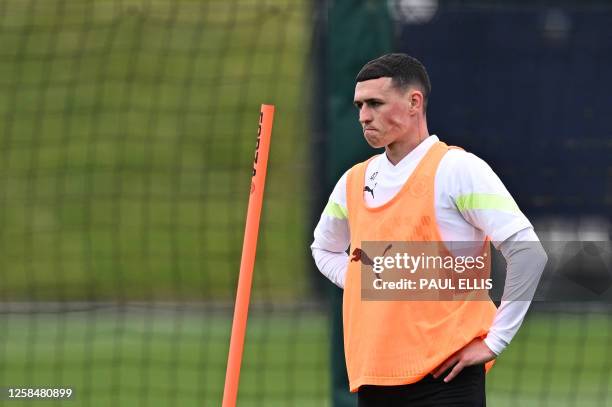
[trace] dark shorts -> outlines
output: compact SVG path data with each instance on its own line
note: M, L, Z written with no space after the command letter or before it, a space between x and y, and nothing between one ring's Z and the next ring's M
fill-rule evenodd
M427 407L431 406L442 407L486 407L485 384L485 373L484 364L465 367L450 383L444 383L443 379L450 371L446 372L435 380L432 375L428 375L420 381L412 384L396 386L379 386L367 385L361 386L358 392L358 407Z

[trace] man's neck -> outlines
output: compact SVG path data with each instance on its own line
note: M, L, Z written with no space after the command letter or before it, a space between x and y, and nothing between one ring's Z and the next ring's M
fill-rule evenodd
M428 133L424 133L420 136L416 137L411 137L410 139L403 141L397 141L393 143L386 146L385 151L388 161L392 163L393 165L397 165L401 160L418 146L423 141L429 137Z

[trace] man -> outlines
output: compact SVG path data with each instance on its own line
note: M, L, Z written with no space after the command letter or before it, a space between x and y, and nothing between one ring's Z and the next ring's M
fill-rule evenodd
M426 119L426 109L430 91L430 82L424 66L416 59L404 54L387 54L367 63L357 75L354 99L365 139L374 148L384 148L385 152L355 166L344 174L335 187L314 233L313 256L320 271L334 283L344 289L343 310L346 361L351 392L358 392L359 406L484 406L485 402L484 368L504 350L518 330L530 304L529 300L547 260L530 223L520 211L502 183L486 163L468 152L447 146L434 135L429 135ZM350 260L346 251L348 247L358 260L362 241L486 241L490 239L507 260L508 267L503 299L498 309L489 301L365 301L361 299L360 262Z

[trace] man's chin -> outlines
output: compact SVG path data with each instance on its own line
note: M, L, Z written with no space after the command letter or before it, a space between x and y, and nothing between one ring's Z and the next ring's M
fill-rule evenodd
M366 142L367 142L369 146L376 149L385 147L385 145L381 142L377 140L370 140L366 138Z

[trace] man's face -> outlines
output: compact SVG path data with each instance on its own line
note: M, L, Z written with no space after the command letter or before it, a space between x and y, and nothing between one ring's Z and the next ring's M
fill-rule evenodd
M396 89L392 86L392 80L389 76L356 83L354 102L359 111L359 121L362 125L364 136L369 145L375 148L384 147L408 135L413 131L415 126L413 117L410 113L410 90L403 92Z

